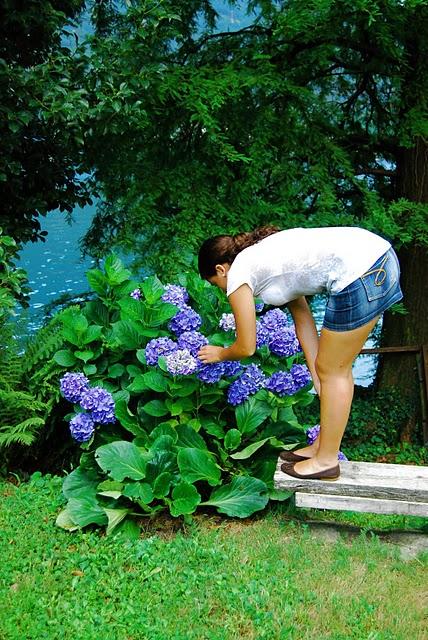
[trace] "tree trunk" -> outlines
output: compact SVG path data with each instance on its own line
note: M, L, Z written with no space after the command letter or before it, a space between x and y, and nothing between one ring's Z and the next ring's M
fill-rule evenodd
M382 346L416 346L428 344L428 288L427 284L428 264L428 252L426 247L414 240L411 245L403 247L397 252L401 267L401 285L404 296L403 302L408 312L407 316L385 312L382 334ZM421 404L417 365L415 354L386 354L380 362L376 382L378 388L395 386L401 392L414 408L413 415L409 415L409 419L401 435L401 440L408 440L414 434L416 426L419 421ZM409 149L403 149L397 163L398 182L396 196L420 203L428 203L428 143L419 137L415 146Z

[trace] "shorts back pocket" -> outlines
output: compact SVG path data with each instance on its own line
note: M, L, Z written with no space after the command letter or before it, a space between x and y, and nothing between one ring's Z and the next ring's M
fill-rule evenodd
M368 271L364 274L360 278L364 286L368 300L371 301L384 297L398 281L399 273L397 265L392 252L388 251L387 253L380 257Z

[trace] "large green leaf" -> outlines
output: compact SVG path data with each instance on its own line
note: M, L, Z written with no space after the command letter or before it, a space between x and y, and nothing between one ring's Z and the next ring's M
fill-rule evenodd
M139 424L138 418L129 411L128 406L125 399L115 401L115 414L120 424L124 427L130 432L136 436L145 435L144 431Z
M246 447L242 450L231 455L230 457L234 459L240 460L249 458L253 453L263 446L263 445L272 438L265 438L261 440L253 443L252 443Z
M103 525L107 523L108 519L104 509L99 505L94 495L89 497L71 498L70 499L67 506L67 510L73 522L81 527L83 527L89 524L94 524Z
M59 350L54 354L53 358L60 366L67 367L73 366L77 361L76 357L74 355L70 350Z
M173 489L172 496L172 502L170 505L170 513L175 517L181 515L193 513L201 500L201 497L194 485L186 482L181 482Z
M106 532L107 536L118 526L131 510L125 508L119 509L115 509L105 508L104 510L107 516L108 520L108 524Z
M150 503L153 499L154 496L152 488L147 482L137 482L133 483L126 483L123 490L123 495L134 500L140 500L146 504Z
M71 532L79 529L79 526L73 521L69 512L67 508L58 513L55 524L59 527Z
M183 480L191 483L200 480L206 480L212 487L220 483L221 471L209 453L203 450L195 448L184 448L179 451L177 458L178 464Z
M119 285L130 277L130 271L126 269L121 261L118 257L111 253L105 260L104 266L109 284L113 285Z
M122 347L127 350L132 350L137 349L141 346L143 337L141 333L141 327L135 321L129 320L121 320L112 324L113 330L112 336L119 341Z
M150 304L157 302L161 297L165 290L165 288L157 276L148 276L144 281L141 286L146 301Z
M145 475L148 456L142 453L138 447L131 443L126 441L117 441L102 446L97 449L95 454L96 460L100 467L114 479L120 482L126 478L137 480L143 479Z
M152 328L159 327L163 324L168 320L172 318L176 315L178 311L178 307L172 304L168 303L161 303L161 304L151 309L146 309L144 315L144 320L147 325Z
M102 301L98 299L89 301L85 306L84 312L89 321L96 325L100 325L106 327L109 325L109 312L108 308L104 305Z
M224 513L230 516L244 518L265 507L269 498L266 484L259 479L248 476L238 476L233 478L231 483L217 488L212 493L209 500L200 504L205 505L211 505L216 507L220 513Z
M84 469L79 466L63 479L62 491L65 497L68 499L72 497L78 498L79 497L86 497L89 495L94 495L99 482L99 476L93 469Z
M177 446L182 447L187 447L201 449L208 449L205 440L192 428L185 424L179 424L175 430L178 436L177 442Z
M257 399L254 398L250 398L237 407L235 411L236 419L238 428L243 434L255 431L270 414L272 412L272 408L264 404L258 403Z
M142 406L143 411L149 415L157 417L161 417L166 415L169 413L169 409L166 407L164 402L160 400L152 400Z
M169 491L173 477L171 473L166 471L159 474L155 479L153 483L153 493L155 498L161 498L167 495Z
M101 296L105 296L107 292L108 288L108 281L106 277L101 270L97 269L92 269L86 272L86 276L90 286L92 289L94 291Z

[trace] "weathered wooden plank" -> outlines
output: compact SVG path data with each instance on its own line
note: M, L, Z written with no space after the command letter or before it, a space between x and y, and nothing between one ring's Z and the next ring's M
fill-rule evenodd
M339 479L335 481L298 479L287 475L281 471L280 467L283 461L279 459L274 478L275 489L298 490L311 493L320 493L390 499L420 502L428 502L428 466L402 465L355 462L340 462L341 474Z
M295 492L295 503L297 507L328 509L357 511L362 512L389 514L412 515L428 517L428 503L397 500L389 500L364 497L346 496Z

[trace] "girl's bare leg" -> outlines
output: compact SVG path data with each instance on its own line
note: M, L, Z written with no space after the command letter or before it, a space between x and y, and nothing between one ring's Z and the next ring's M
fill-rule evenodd
M296 463L294 467L295 471L302 475L309 474L333 467L337 464L337 458L343 434L348 420L353 396L354 384L352 373L352 364L379 318L379 316L365 325L354 330L343 332L336 332L323 328L320 336L318 353L316 361L316 369L321 383L320 404L321 408L320 423L321 427L319 437L312 447L298 450L303 455L314 455L309 459Z

